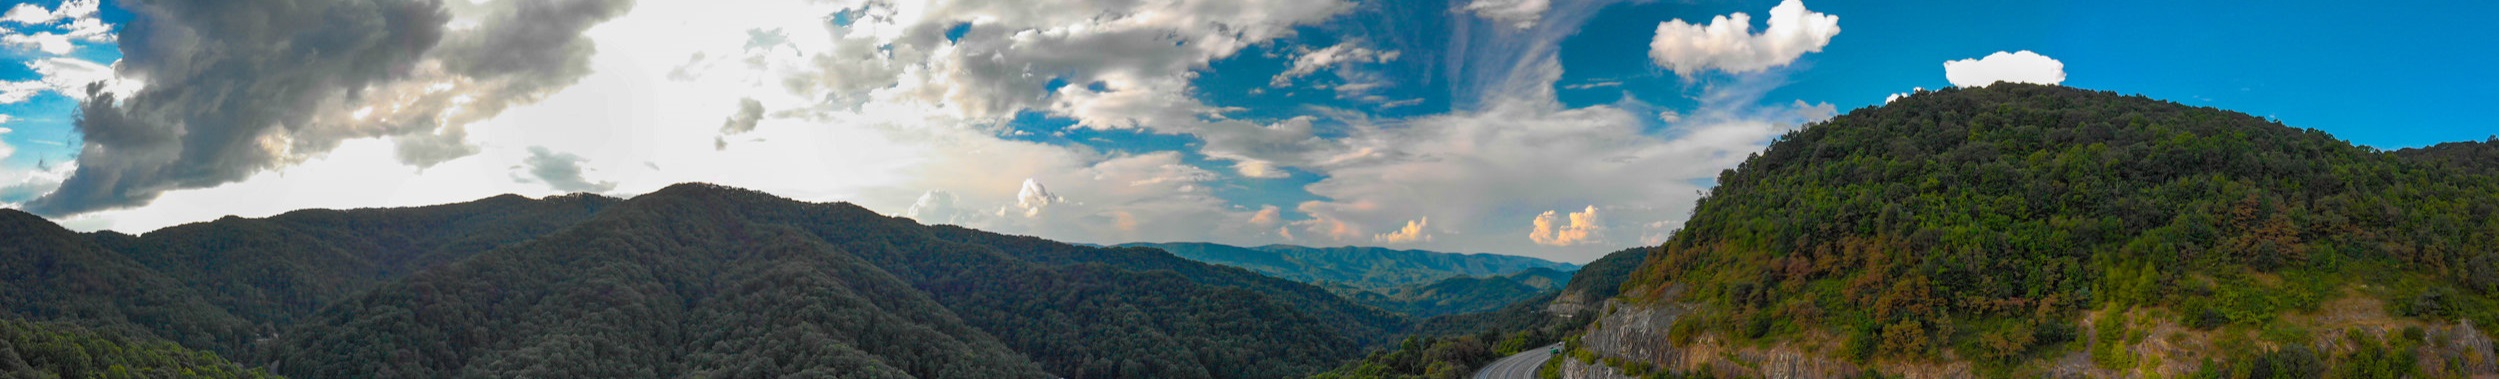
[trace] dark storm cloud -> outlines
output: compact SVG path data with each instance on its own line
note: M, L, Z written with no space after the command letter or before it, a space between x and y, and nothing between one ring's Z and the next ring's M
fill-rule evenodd
M244 179L257 172L286 166L326 153L348 138L394 137L401 161L424 167L477 152L465 142L464 124L489 118L509 106L534 101L587 75L593 47L579 34L592 25L624 13L631 0L501 1L485 5L476 27L464 30L445 29L456 16L436 0L250 0L182 1L136 1L126 5L135 15L121 35L120 77L144 79L148 86L125 99L93 89L76 124L86 141L75 170L56 191L26 204L28 211L54 216L144 205L168 190L211 187Z

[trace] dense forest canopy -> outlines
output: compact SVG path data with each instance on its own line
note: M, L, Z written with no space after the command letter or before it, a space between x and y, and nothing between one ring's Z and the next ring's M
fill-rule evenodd
M2383 302L2392 314L2434 321L2467 319L2480 326L2499 320L2499 193L2499 138L2390 152L2355 145L2326 134L2229 111L2064 87L2000 83L1988 87L1949 89L1910 96L1884 106L1863 109L1789 133L1737 168L1725 171L1693 216L1625 286L1638 299L1704 304L1705 315L1677 328L1747 340L1780 340L1823 330L1838 335L1850 357L1918 360L1947 356L2016 360L2077 339L2083 311L2142 309L2199 329L2268 331L2289 327L2277 319L2353 292Z
M188 348L214 351L249 366L298 377L720 376L1017 377L1293 377L1319 372L1413 327L1413 319L1335 296L1319 287L1188 260L1155 249L1089 247L912 222L846 204L805 203L732 188L687 183L628 200L582 195L529 199L505 195L467 203L412 208L300 211L263 219L230 218L133 235L108 232L78 234L26 213L0 209L0 244L1 305L13 316L145 338L165 338Z
M274 378L264 370L247 368L209 352L187 349L171 342L145 337L95 330L71 324L0 319L0 378L235 378Z

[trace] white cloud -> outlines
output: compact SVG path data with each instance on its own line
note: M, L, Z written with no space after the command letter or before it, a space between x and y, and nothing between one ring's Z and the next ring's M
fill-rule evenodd
M30 80L28 81L0 81L0 104L12 104L26 101L45 90L53 88L39 80Z
M1429 218L1426 217L1409 221L1401 228L1386 234L1376 234L1372 237L1374 242L1389 244L1401 244L1419 242L1427 242L1433 240L1433 235L1425 230L1429 225Z
M0 81L0 104L12 104L26 101L44 92L50 92L74 99L83 100L88 98L86 85L97 82L105 82L104 92L126 97L143 86L138 80L117 78L110 66L74 58L60 57L32 59L24 64L39 77L34 80L18 81Z
M55 10L46 10L40 6L29 3L22 3L12 8L4 14L0 14L0 22L6 22L33 25L47 24L62 19L72 19L90 17L100 8L100 0L70 0L64 2Z
M1533 223L1522 223L1549 209L1605 204L1603 218L1590 214L1581 230L1640 236L1663 235L1678 226L1719 171L1734 166L1778 136L1805 123L1828 118L1837 111L1831 103L1763 102L1765 94L1785 81L1777 75L1747 75L1704 79L1697 106L1684 111L1671 111L1636 102L1572 108L1562 105L1550 89L1563 73L1555 54L1524 58L1503 82L1522 85L1481 88L1492 91L1477 109L1399 120L1371 120L1355 114L1334 117L1350 125L1347 137L1297 145L1310 147L1262 155L1279 164L1307 169L1325 176L1305 189L1323 200L1303 202L1294 208L1310 218L1292 224L1301 240L1359 243L1402 232L1405 225L1427 217L1435 238L1413 244L1430 249L1532 253L1563 260L1584 261L1615 248L1592 236L1566 247L1535 243Z
M1063 202L1061 198L1050 192L1046 187L1034 180L1028 178L1022 184L1017 194L1015 207L1022 210L1025 217L1035 217L1045 208L1054 203Z
M6 12L4 15L0 15L0 21L27 24L39 24L48 22L53 19L52 13L38 5L30 3L20 3Z
M62 55L72 53L77 47L72 41L82 41L98 43L113 43L119 38L112 32L112 25L93 17L101 4L96 0L72 0L62 3L56 10L48 10L33 4L21 3L0 16L0 23L15 23L27 26L54 27L60 31L38 31L21 33L14 29L0 28L0 46L37 50L52 55Z
M1254 213L1249 221L1253 225L1264 227L1270 227L1278 225L1281 221L1281 215L1280 208L1272 205L1264 205L1258 212Z
M1921 87L1914 87L1910 92L1902 93L1895 93L1887 96L1884 101L1885 105L1891 103L1899 99L1908 97L1914 95L1923 93L1926 91Z
M1289 85L1293 79L1312 74L1320 70L1366 63L1384 63L1395 60L1401 53L1397 51L1380 51L1361 46L1359 42L1346 42L1320 49L1302 51L1287 70L1274 76L1269 86L1281 88Z
M11 47L32 49L55 55L67 54L72 53L75 47L68 35L48 32L38 32L27 34L14 34L0 35L0 44Z
M966 222L977 215L970 210L961 208L956 205L956 198L952 193L940 190L931 190L926 192L908 208L901 215L926 224L960 224Z
M1966 59L1943 62L1947 81L1958 87L1982 87L1998 82L2010 82L2055 85L2060 84L2066 77L2061 61L2026 50L2009 53L2000 51L1978 59Z
M1786 0L1770 10L1767 29L1758 34L1751 33L1750 15L1741 12L1713 17L1708 25L1696 25L1677 19L1659 24L1649 54L1655 63L1688 78L1711 69L1731 73L1753 72L1786 65L1807 53L1818 52L1840 33L1838 16L1809 11L1800 0Z
M51 191L59 186L62 180L77 167L74 162L55 162L45 166L38 166L28 170L0 167L0 207L19 207L21 203Z
M1546 211L1532 220L1532 228L1529 234L1530 241L1540 245L1557 246L1569 246L1601 242L1603 226L1598 219L1597 207L1591 205L1583 211L1568 213L1566 217L1557 215L1555 211Z
M1475 0L1463 8L1482 18L1506 24L1519 29L1528 29L1534 27L1551 7L1550 0Z

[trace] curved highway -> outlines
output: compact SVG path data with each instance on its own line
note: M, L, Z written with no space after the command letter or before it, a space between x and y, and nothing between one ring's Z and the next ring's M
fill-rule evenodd
M1476 379L1534 379L1540 366L1552 356L1551 351L1560 347L1560 343L1529 349L1519 353L1496 361L1477 371L1472 377Z

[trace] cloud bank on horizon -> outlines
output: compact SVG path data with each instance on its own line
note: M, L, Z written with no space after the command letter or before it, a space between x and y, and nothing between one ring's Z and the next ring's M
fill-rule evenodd
M294 209L425 205L507 194L588 192L627 196L690 180L740 186L811 201L847 201L912 219L1079 242L1204 241L1240 244L1378 245L1458 251L1492 251L1584 262L1614 249L1658 243L1679 226L1716 177L1783 134L1804 126L1910 85L1865 85L1837 94L1795 90L1820 56L1852 47L1839 12L1792 0L1713 10L1631 1L1458 0L1422 2L1176 0L1148 2L1002 0L758 2L651 0L451 1L379 0L178 2L19 4L0 17L0 48L28 69L0 81L0 201L80 228L137 231L229 215L264 216ZM1986 49L1923 60L1953 86L2064 82L2064 63L2034 52Z

